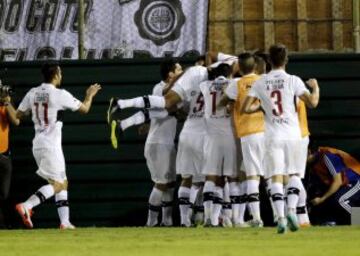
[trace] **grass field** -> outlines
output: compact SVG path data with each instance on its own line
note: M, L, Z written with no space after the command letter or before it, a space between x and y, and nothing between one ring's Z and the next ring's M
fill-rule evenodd
M195 228L191 229L177 228L83 228L63 231L55 229L29 230L6 230L0 231L0 255L5 256L17 255L25 256L29 255L33 256L46 255L58 256L77 255L86 256L117 255L158 255L179 255L183 256L192 255L217 255L221 256L234 255L255 256L282 255L293 256L300 255L333 256L338 255L345 256L360 255L360 227L311 227L292 234L277 235L275 228L253 229Z

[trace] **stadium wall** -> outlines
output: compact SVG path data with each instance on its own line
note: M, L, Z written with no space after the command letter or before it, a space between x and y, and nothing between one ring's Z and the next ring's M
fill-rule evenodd
M105 121L105 114L109 98L115 96L126 98L150 93L154 84L159 81L159 64L161 60L139 60L68 62L62 62L63 76L63 87L82 100L87 86L95 82L101 83L103 88L96 98L89 114L82 116L77 113L65 112L63 134L63 145L67 166L67 172L70 183L69 193L72 221L79 226L94 226L145 225L147 209L147 198L152 186L143 155L144 137L138 135L136 129L129 129L120 143L120 151L115 151L110 147L108 130ZM309 111L309 121L312 137L318 145L334 146L360 157L360 89L360 55L291 55L288 70L304 79L313 77L318 78L321 88L321 99L318 109ZM43 184L42 180L35 175L36 167L31 151L31 142L34 131L29 119L19 127L12 129L12 148L14 168L10 205L25 199ZM19 102L28 89L41 83L40 62L24 62L22 63L0 63L3 83L13 85L16 91L15 101ZM53 198L43 205L35 209L34 222L36 227L54 227L58 225L58 218ZM21 223L12 209L14 207L9 207L8 214L14 227L20 227Z

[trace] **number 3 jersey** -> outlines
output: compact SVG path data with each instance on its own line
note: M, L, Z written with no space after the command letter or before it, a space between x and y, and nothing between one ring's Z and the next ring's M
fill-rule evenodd
M267 139L288 140L301 139L301 135L299 126L298 115L296 111L296 98L304 94L309 92L302 81L299 77L287 74L284 70L274 70L267 74L260 77L261 78L254 83L248 95L260 99L262 108L265 112L265 134Z
M69 109L76 112L80 107L82 103L71 95L69 92L63 89L59 89L51 84L44 83L39 86L32 88L26 95L20 104L18 109L23 112L31 111L35 132L35 136L33 140L33 149L44 148L61 148L62 131L62 122L58 120L58 112L60 111Z
M219 77L212 81L205 81L200 84L200 88L204 98L205 108L205 117L207 128L208 134L220 134L233 135L233 130L231 122L231 117L226 108L225 107L217 109L217 105L218 105L224 93L225 89L229 85L229 80L224 77Z

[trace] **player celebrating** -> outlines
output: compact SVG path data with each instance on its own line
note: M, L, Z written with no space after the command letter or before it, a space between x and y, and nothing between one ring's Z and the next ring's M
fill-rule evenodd
M244 114L240 112L245 99L254 82L260 78L259 76L255 74L256 62L254 56L249 53L244 53L239 55L239 65L242 76L237 82L232 84L226 89L225 94L221 102L222 105L226 105L229 100L235 101L234 116L234 122L237 136L240 140L244 167L246 175L247 198L251 214L253 217L251 224L255 227L262 227L263 223L260 216L259 193L259 186L260 176L263 176L263 164L262 166L264 151L264 120L263 113L259 112L251 114Z
M226 87L228 86L231 75L231 67L226 64L220 64L216 69L217 78L213 81L206 81L200 84L201 91L204 97L205 107L205 116L207 132L204 146L205 150L204 159L203 174L206 175L206 179L203 192L204 196L204 204L205 226L218 226L220 214L222 209L224 180L223 176L234 178L237 176L236 165L236 148L231 121L231 117L226 108L217 109L218 104ZM224 224L228 224L226 219Z
M62 73L60 67L55 64L46 64L42 67L42 71L44 82L40 86L32 88L26 95L20 104L17 113L17 117L21 119L26 115L31 112L32 120L34 124L35 134L33 141L33 154L38 166L37 174L42 178L46 180L49 184L43 186L34 194L24 202L16 205L16 209L27 228L33 228L33 224L31 220L32 209L54 195L60 219L60 229L75 229L69 219L69 208L67 187L68 183L65 170L65 162L62 147L62 122L59 118L59 112L67 109L85 114L89 112L94 97L102 87L98 84L91 85L87 90L84 101L82 102L73 97L70 93L63 89L59 89L62 79Z
M272 178L271 192L276 211L278 218L278 233L285 233L286 229L284 206L284 175L290 175L287 193L288 197L288 212L287 217L291 231L296 231L298 228L298 224L295 211L298 200L298 193L300 189L301 180L297 173L296 158L299 153L299 147L301 138L301 134L296 107L294 100L295 95L305 102L307 106L313 108L317 106L319 101L319 88L316 79L310 79L307 83L313 89L311 94L299 77L287 74L284 69L287 63L287 48L283 45L278 44L270 47L269 54L272 67L272 71L258 79L252 87L245 101L243 111L247 113L252 113L260 110L260 104L265 113L265 158L264 162L266 171Z

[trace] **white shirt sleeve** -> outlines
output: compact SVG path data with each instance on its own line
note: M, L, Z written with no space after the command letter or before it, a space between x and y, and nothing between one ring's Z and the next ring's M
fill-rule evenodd
M259 85L260 87L259 82L261 80L259 80L255 81L255 82L249 91L248 96L258 98L259 100L260 96L258 89L259 91Z
M299 97L300 96L304 94L305 93L310 93L308 89L306 87L303 81L298 77L294 76L293 79L294 83L293 83L295 95Z
M238 87L236 81L232 81L229 85L225 90L225 93L227 97L233 100L236 100L238 95Z
M25 96L21 102L18 108L19 111L26 112L30 110L31 110L30 97L31 91L29 91Z
M152 93L152 95L159 96L163 96L163 88L164 88L160 83L155 86L154 87Z
M191 96L191 92L193 91L195 86L199 86L200 83L208 79L208 73L207 68L199 66L194 66L185 71L185 73L176 81L174 86L170 89L175 92L179 95L182 100L185 100L190 101Z
M77 111L80 107L82 103L67 91L63 89L62 89L59 96L58 101L58 103L62 109L69 109L73 111Z

